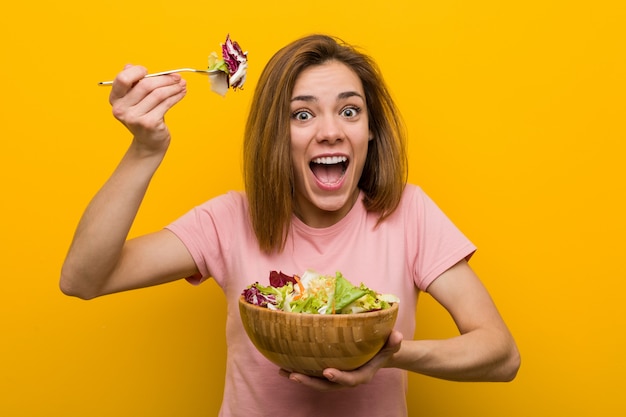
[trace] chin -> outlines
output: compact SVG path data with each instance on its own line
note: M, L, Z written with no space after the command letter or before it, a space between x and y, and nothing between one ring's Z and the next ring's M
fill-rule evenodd
M349 192L335 193L332 195L313 196L315 197L311 200L317 208L323 211L330 212L336 212L340 211L348 206L351 208L356 199L356 196L358 196L358 189L354 190Z

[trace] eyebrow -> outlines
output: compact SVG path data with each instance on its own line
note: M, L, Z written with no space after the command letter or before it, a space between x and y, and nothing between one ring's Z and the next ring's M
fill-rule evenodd
M301 96L296 96L292 98L291 97L291 102L296 101L300 101L311 102L316 101L319 99L315 96L311 95L299 95ZM346 99L354 96L359 97L363 99L363 96L359 93L355 91L347 91L345 92L339 93L337 97L339 99Z

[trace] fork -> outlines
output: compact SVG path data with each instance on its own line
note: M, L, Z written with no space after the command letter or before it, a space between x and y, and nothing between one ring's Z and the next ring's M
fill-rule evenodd
M180 69L175 69L161 72L153 73L146 75L144 78L152 77L182 72L192 72L209 75L214 74L221 72L220 70L205 70L190 68L178 68ZM108 86L113 84L113 81L102 81L97 84L103 86Z

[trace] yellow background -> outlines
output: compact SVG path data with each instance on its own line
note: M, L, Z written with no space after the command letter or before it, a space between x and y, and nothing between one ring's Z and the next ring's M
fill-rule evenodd
M202 68L228 32L249 52L250 70L245 92L229 93L225 99L210 92L204 76L188 74L189 94L167 117L175 141L153 183L132 233L137 234L160 228L196 204L229 189L241 188L241 137L248 106L261 69L275 50L296 37L314 32L332 33L360 46L377 59L405 117L410 135L410 181L420 184L480 248L472 263L487 285L518 341L524 361L517 379L510 384L454 383L413 375L408 399L412 416L624 416L626 282L623 261L626 248L625 191L626 16L622 1L500 0L258 2L161 1L53 2L7 2L0 16L1 100L0 201L2 229L0 312L0 416L216 416L222 394L224 366L224 300L213 282L194 288L184 282L85 302L63 296L57 286L60 267L82 210L112 170L128 145L129 135L110 115L108 88L96 86L97 81L110 79L128 62L143 64L153 71L188 66ZM454 335L453 323L430 298L424 296L418 310L418 338Z

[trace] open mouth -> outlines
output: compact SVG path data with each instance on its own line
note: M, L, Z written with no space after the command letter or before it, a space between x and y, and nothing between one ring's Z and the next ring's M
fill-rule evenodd
M346 171L349 164L348 158L344 156L329 156L325 157L319 157L312 160L309 164L310 168L317 180L324 184L330 185L339 183L342 179Z

